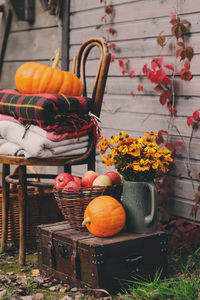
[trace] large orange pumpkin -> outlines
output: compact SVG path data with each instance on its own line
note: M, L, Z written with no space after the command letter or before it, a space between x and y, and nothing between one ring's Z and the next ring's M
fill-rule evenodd
M51 93L60 94L64 94L70 96L81 96L83 89L83 85L81 81L77 76L70 72L64 71L56 68L58 64L60 53L57 51L54 63L51 68L43 64L35 62L28 62L21 65L17 70L15 74L15 83L17 88L19 92L26 94Z
M96 236L101 237L105 237L112 236L120 232L123 228L125 224L126 216L125 211L122 205L114 197L104 195L97 197L90 202L86 208L84 215L84 220L82 225L86 225L89 232Z

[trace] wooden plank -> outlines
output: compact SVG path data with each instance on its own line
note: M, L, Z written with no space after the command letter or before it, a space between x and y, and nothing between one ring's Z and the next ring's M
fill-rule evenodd
M156 114L169 116L169 111L166 106L162 106L159 101L159 96L155 95L156 96L149 96L137 95L137 94L133 96L129 95L115 95L105 94L103 104L102 110L113 113L117 111L133 113L139 113ZM176 102L176 112L177 110L176 116L191 116L192 112L200 108L200 101L199 97L193 97L189 99L186 97L176 97L175 104Z
M164 30L163 34L167 36L171 35L171 27L169 23L169 18L160 18L156 19L152 18L148 20L144 19L140 21L136 21L132 22L109 25L108 28L111 26L118 32L114 35L110 35L109 38L110 41L115 41L146 38L150 38L159 36L160 32ZM72 31L71 34L71 43L74 44L81 38L87 39L92 36L102 36L106 35L105 28L101 23L98 27L94 19L94 23L89 23L90 27L81 28L74 20L74 18L71 18L70 26ZM194 33L195 32L199 33L199 25L198 27L199 19L199 14L192 15L188 15L186 18L191 24L190 32ZM72 20L73 20L77 27L73 27ZM85 16L85 19L87 20L91 18Z
M103 111L101 115L102 127L105 128L113 128L114 131L117 132L121 130L130 130L143 133L144 132L152 131L157 132L162 129L163 130L168 130L169 121L169 117L157 115L149 114L121 112L116 112L111 114L110 112ZM189 137L191 133L191 128L187 126L186 121L187 119L183 117L177 117L174 121L175 128L170 131L170 134L177 135L178 133L176 129L177 127L182 137ZM199 130L194 133L194 137L200 137L200 132Z
M130 95L130 92L133 91L137 94L137 88L138 84L142 84L144 89L143 95L154 95L157 93L153 91L153 85L145 78L141 80L138 80L141 78L130 78L125 76L123 77L108 77L106 88L106 90L109 94ZM184 80L184 82L178 78L176 80L176 95L179 96L189 96L187 97L195 96L199 96L200 94L199 76L194 76L192 80L188 82ZM90 85L92 85L92 80L91 78L88 82L88 84L90 80Z
M157 44L156 38L148 38L146 39L142 39L130 40L120 41L116 40L115 42L116 46L116 51L110 51L117 57L115 58L120 58L122 57L126 58L147 57L156 57L162 55L162 56L175 54L175 43L171 41L171 44L170 42L161 50L159 46ZM189 40L189 44L194 48L195 54L199 54L200 52L200 34L198 33L193 33ZM70 55L70 59L72 59L75 54L76 54L79 47L82 39L81 35L80 34L79 40L76 41L76 45L73 45L71 39ZM96 51L92 52L90 58L94 59L98 57L98 52ZM73 39L73 33L72 31L71 36ZM97 33L95 35L101 36Z
M60 20L59 20L54 16L50 15L48 12L43 9L41 4L39 0L35 1L35 20L33 24L29 24L28 22L20 21L17 20L17 18L13 18L13 21L11 27L11 32L16 31L28 30L33 29L45 27L49 27L56 26L60 25Z
M175 197L171 199L173 200L169 202L168 210L172 215L183 218L186 218L190 220L197 221L199 222L200 220L200 208L198 209L196 217L193 217L190 215L192 207L195 204L193 203L195 202L191 201L181 198Z
M39 30L35 30L10 33L7 46L7 50L5 56L5 60L10 61L42 60L49 59L55 54L56 49L61 48L61 31L60 27L51 28L44 28ZM12 50L15 49L15 51Z
M146 64L147 64L150 69L151 67L151 62L153 58L148 56L146 57L139 57L129 58L129 72L133 69L135 71L134 76L140 76L142 73L142 69L145 63ZM95 76L98 64L98 62L94 57L94 54L97 58L98 52L94 53L90 56L88 56L87 67L87 76ZM190 70L193 75L199 75L200 73L200 63L199 65L200 58L200 54L194 54L193 58L192 58ZM181 61L178 59L176 61L176 65L175 63L174 56L171 56L163 55L164 61L163 59L163 64L169 65L170 64L177 68L177 64L178 66L177 73L183 66L184 68L184 61L179 62ZM112 63L110 64L109 71L109 76L122 76L122 69L119 65L119 63L117 59ZM171 71L165 68L165 71L167 75L171 75L172 73ZM70 63L70 67L72 63L72 61L71 60ZM127 73L128 76L130 74L128 73ZM78 52L78 48L77 46L77 50Z
M17 62L4 62L3 67L3 69L1 81L0 88L3 88L16 89L16 86L14 80L15 73L18 68L21 64L25 62L21 61ZM48 61L43 61L41 60L40 62L45 64L49 66L53 65L52 64L52 62Z
M84 0L84 6L82 0L73 0L72 2L71 0L71 5L70 9L71 13L78 12L84 10L88 10L101 7L101 8L104 7L102 3L101 4L99 0L90 1L92 0ZM130 2L130 0L112 0L112 5L121 4L125 3ZM131 0L131 3L132 2L137 1L139 0Z
M184 159L177 158L175 161L175 166L173 170L172 171L172 175L173 175L179 178L188 179L190 180L191 179L188 175L188 164L187 157L184 161ZM200 164L200 162L195 160L190 159L189 166L192 174L192 178L195 180L199 180Z
M135 21L155 18L166 17L169 19L169 15L173 8L173 7L177 7L177 0L168 0L164 1L160 0L149 0L147 1L140 1L125 3L122 5L114 5L114 19L112 15L107 17L107 21L109 24L109 20L113 25L113 23ZM101 18L104 14L104 9L100 7L100 8L77 12L72 14L71 28L83 27L87 27L93 24L100 25L102 24ZM187 14L200 12L200 4L198 1L194 1L192 6L190 0L185 0L184 5L180 5L177 10L180 15L187 13ZM159 9L151 9L154 7L159 7ZM144 31L148 30L148 26L147 26Z
M193 201L195 197L195 193L198 191L198 187L199 183L195 181L193 182L194 186L194 190L190 180L182 179L175 179L173 182L173 187L172 185L173 190L173 194L177 197L186 199L191 200Z

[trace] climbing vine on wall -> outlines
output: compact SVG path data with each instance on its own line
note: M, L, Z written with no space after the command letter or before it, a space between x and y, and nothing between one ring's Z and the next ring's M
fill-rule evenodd
M171 28L171 36L167 38L162 32L157 38L157 45L162 49L173 39L176 48L174 55L176 59L175 64L165 63L164 59L161 55L158 57L152 59L150 66L145 63L141 70L141 76L151 83L153 91L159 95L159 102L162 106L166 106L170 115L168 130L160 130L159 133L158 143L165 143L173 152L176 157L177 149L183 145L186 147L184 140L173 121L176 116L176 96L175 81L178 80L188 81L192 80L192 74L190 69L194 51L193 47L186 42L188 39L186 38L189 32L190 25L189 21L185 19L181 19L178 13L171 12L169 21ZM110 42L110 38L117 34L116 30L109 25L108 19L115 14L113 6L106 0L100 0L104 8L104 13L101 19L104 25L106 38L108 42L110 51L112 52L111 63L115 62L119 64L120 71L123 76L127 74L130 78L134 78L135 74L135 69L131 66L128 58L124 57L117 58L118 48L117 43ZM183 239L184 233L188 241L185 246L188 251L197 236L199 237L199 231L195 225L187 224L180 220L176 223L173 219L172 223L176 226L174 227L170 227L170 232L174 234L172 240L177 246L179 240ZM169 201L172 191L170 187L173 180L173 176L164 176L166 177L159 178L156 183L158 194L159 206L161 218L167 219L169 222L169 216L166 216L165 204ZM192 126L192 131L187 152L187 163L185 163L189 177L191 178L193 185L193 180L190 165L190 149L193 130L197 128L200 124L200 109L194 112L187 120L186 126ZM200 185L199 190L195 195L195 204L192 209L191 215L195 216L200 202ZM181 140L174 143L170 141L170 132L173 128L176 130ZM137 91L143 93L145 89L145 84L144 80L137 84ZM130 90L130 95L134 96L135 92Z

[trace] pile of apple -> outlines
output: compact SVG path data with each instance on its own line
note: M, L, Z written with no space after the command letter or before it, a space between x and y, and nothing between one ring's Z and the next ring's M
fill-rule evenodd
M55 178L54 185L57 190L68 191L78 191L80 187L104 186L120 185L122 181L120 176L117 172L111 171L103 175L100 175L94 171L90 170L88 171L87 171L83 174L82 178L77 177L65 172L61 173Z

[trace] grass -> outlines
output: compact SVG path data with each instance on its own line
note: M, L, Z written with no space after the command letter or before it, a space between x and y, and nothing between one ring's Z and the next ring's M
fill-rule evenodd
M131 281L127 282L128 288L123 290L121 295L121 299L127 299L125 300L134 299L138 300L145 299L152 299L167 300L171 299L176 300L200 300L200 247L191 255L186 254L182 255L171 250L169 254L169 278L161 280L161 273L159 270L156 274L153 281L148 281L141 278L134 278Z

